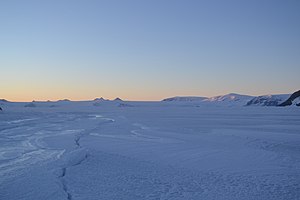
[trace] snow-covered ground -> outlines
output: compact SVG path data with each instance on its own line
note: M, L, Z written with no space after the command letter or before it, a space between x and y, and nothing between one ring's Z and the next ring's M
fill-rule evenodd
M5 103L1 106L4 111L0 113L0 199L7 200L96 200L145 200L153 199L178 200L202 199L209 200L279 200L300 199L300 107L276 107L214 106L160 102L134 102L98 101L96 105L94 101L86 102L33 102L34 106L25 106L29 103Z

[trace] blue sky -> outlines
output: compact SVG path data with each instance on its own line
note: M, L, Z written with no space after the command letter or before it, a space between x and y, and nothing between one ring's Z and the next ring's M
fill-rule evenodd
M159 100L165 97L180 95L210 96L232 92L256 95L275 93L289 93L300 88L300 1L284 0L280 1L274 0L228 0L224 1L210 0L204 1L180 0L137 0L133 1L99 0L66 0L24 1L9 0L0 2L0 67L2 76L0 80L0 98L22 101L35 99L40 100L68 98L76 100L89 99L101 96L108 98L119 97L132 100Z

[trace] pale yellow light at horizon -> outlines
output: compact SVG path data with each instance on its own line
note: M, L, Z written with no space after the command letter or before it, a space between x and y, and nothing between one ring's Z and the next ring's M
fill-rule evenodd
M34 100L39 101L45 101L50 100L52 101L64 99L68 99L76 101L87 100L92 100L96 98L102 97L108 99L114 99L118 97L125 100L140 101L158 101L168 97L177 96L209 96L207 95L201 95L200 93L192 92L176 92L171 90L169 91L161 90L157 89L157 91L151 90L143 90L136 88L123 88L117 91L116 88L111 88L107 87L105 88L89 89L89 87L67 87L51 85L44 85L44 86L36 84L22 84L20 85L13 85L5 87L1 86L1 94L0 98L6 99L10 101L25 102Z
M291 93L295 91L277 91L275 90L267 92L257 90L256 92L248 93L244 93L239 90L219 90L215 88L212 90L206 89L208 90L201 89L197 90L187 89L160 87L152 88L145 86L140 87L136 86L108 86L99 84L99 85L94 86L87 84L78 84L75 86L66 85L57 83L37 84L34 82L18 82L10 85L0 84L0 99L5 99L10 101L23 102L29 102L34 100L39 101L45 101L49 100L54 101L64 99L69 99L75 101L92 100L96 98L102 97L106 99L114 99L118 97L124 100L139 101L159 101L165 98L177 96L198 96L209 97L227 94L232 92L242 94L257 96L260 95L282 93Z

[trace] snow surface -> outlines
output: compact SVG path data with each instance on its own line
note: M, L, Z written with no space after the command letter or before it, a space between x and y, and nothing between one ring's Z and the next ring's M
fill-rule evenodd
M224 107L189 104L182 105L163 102L121 102L123 106L117 101L100 101L94 106L95 101L77 102L34 102L35 107L23 107L29 103L10 103L0 107L4 108L0 115L0 200L93 200L97 199L114 200L152 200L156 199L175 200L223 199L227 200L267 200L295 200L300 198L300 107Z

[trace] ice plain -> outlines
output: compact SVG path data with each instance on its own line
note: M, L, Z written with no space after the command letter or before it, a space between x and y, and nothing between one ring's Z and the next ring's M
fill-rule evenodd
M279 200L300 199L300 109L296 107L261 107L229 106L174 102L128 102L110 101L96 102L90 101L82 102L35 102L33 107L25 107L27 103L7 103L1 106L3 110L0 115L0 199L19 200L33 200L37 199L58 200L92 200L96 199L113 200L155 199L186 200L211 199L246 200L264 200L268 199Z

